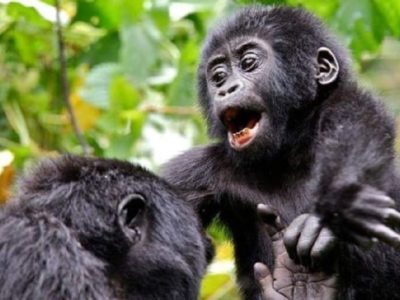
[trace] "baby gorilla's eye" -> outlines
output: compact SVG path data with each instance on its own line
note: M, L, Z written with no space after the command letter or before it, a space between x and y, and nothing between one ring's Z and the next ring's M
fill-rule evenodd
M255 69L258 65L258 58L256 54L252 53L246 53L242 58L240 62L240 68L245 71L248 72L249 72Z
M227 76L227 73L223 67L218 67L217 69L216 67L212 74L211 80L217 85L222 85L225 80Z

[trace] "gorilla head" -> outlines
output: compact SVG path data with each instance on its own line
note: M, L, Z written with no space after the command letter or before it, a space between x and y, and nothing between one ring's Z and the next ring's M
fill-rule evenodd
M81 246L104 264L107 271L106 275L120 289L119 293L130 299L196 299L200 280L205 270L206 262L205 255L206 251L205 240L194 212L184 200L165 182L142 168L126 162L111 160L67 156L60 159L45 161L22 181L15 201L11 202L0 219L5 224L0 224L0 257L4 258L5 245L12 250L11 259L3 263L10 266L13 259L19 259L17 245L13 245L7 237L24 230L21 220L28 218L31 222L37 214L46 214L67 228ZM43 253L47 266L57 259L56 265L61 265L60 272L82 272L82 270L69 270L59 262L64 257L52 257L50 253L52 246L52 238L48 237L43 242L48 244L47 254ZM11 217L19 216L21 221L15 231L6 233L2 229ZM26 270L30 274L39 273L38 277L47 276L44 270ZM35 280L40 278L33 278L31 285L39 284ZM0 286L0 293L8 287ZM77 287L65 285L65 289ZM3 276L13 276L18 276L8 273ZM65 249L63 253L70 251Z
M339 81L343 82L350 79L348 68L347 54L323 27L319 20L305 11L286 7L269 8L261 6L242 9L234 16L215 28L209 35L204 47L198 72L200 101L208 121L210 134L226 141L230 154L245 156L241 161L258 161L262 158L271 157L279 151L284 151L285 145L288 149L301 134L301 128L297 128L309 116L302 112L311 112L310 107L315 105L332 91Z

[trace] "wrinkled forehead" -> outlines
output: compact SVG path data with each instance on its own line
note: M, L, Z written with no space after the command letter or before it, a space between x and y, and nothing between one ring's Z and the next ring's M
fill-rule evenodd
M209 56L203 56L204 62L208 69L214 65L224 61L232 57L239 57L245 53L250 50L260 51L266 53L271 51L272 49L269 41L264 39L257 34L252 35L244 35L236 37L229 39L224 39L215 49L207 51Z

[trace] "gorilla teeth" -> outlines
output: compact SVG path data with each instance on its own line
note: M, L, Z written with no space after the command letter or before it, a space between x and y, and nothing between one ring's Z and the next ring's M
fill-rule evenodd
M255 137L258 131L258 122L253 126L255 127L251 127L247 126L239 131L235 132L229 131L228 136L229 141L232 147L237 150L240 150L251 143L251 142Z
M245 135L249 134L250 130L249 128L245 128L240 131L235 133L233 133L233 135L236 139L237 138L242 136Z

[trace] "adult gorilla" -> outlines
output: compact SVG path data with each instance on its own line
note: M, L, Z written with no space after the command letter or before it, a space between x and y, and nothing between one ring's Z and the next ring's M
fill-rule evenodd
M205 271L207 242L194 211L175 191L170 185L144 169L126 162L93 158L67 156L59 159L45 161L22 181L15 199L7 204L0 213L0 299L60 299L67 300L88 299L179 300L186 299L197 300L200 280Z

